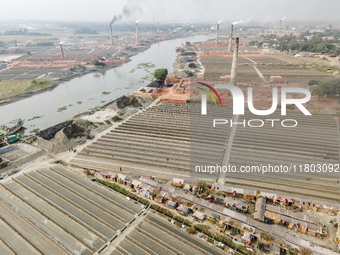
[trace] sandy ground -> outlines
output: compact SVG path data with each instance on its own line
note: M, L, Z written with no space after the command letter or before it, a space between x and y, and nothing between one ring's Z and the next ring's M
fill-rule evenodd
M5 61L7 62L13 60L11 59L16 59L22 56L23 55L0 55L0 61Z
M117 115L117 112L110 109L107 109L103 111L97 111L94 113L93 114L80 117L81 119L86 120L93 122L103 122L103 121L113 117L113 116Z
M104 130L99 133L93 132L90 133L95 136L95 138L91 140L86 140L86 142L78 145L72 148L74 149L78 152L79 152L85 148L87 146L93 143L106 134L117 127L122 123L128 120L132 115L125 119L121 122L113 122L111 126ZM55 155L55 159L56 158L65 162L68 162L77 154L73 152L69 152L68 150L66 151ZM106 119L102 117L108 115L105 115L111 112L115 112L112 110L108 109L104 111L99 111L92 115L84 116L85 117L90 117L96 114L97 113L106 112L106 114L98 115L99 116L104 120ZM115 113L113 116L116 115Z

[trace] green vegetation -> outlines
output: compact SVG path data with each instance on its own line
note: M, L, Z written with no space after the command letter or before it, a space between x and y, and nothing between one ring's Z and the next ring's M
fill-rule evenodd
M31 132L30 130L30 133L36 133L41 129L37 128L35 130L34 128Z
M155 67L155 65L150 62L145 62L147 63L141 63L137 65L137 69L143 69L141 68L147 69Z
M104 121L107 125L111 125L111 124L110 120L104 120Z
M65 106L57 109L59 110L56 112L62 112L67 109L67 106Z
M112 120L115 122L121 121L122 120L119 116L115 115L116 116L112 117Z
M82 101L77 101L77 104L80 104L78 105L82 104Z
M43 116L35 116L32 118L27 120L30 121L41 118L45 115L41 115Z
M67 106L71 107L74 105L70 104Z
M161 69L156 69L153 74L155 78L161 80L165 80L168 74L168 70L165 68Z
M29 92L32 92L48 88L49 87L53 86L53 82L51 80L45 79L41 79L37 80L34 80L34 82L31 80L0 80L0 99L8 98L22 94Z
M129 197L145 205L148 205L149 203L148 201L130 192L124 188L123 188L120 186L119 185L95 178L96 179L92 179L92 181L95 181L107 186L108 187Z
M101 93L104 95L108 95L112 92L107 92L105 91Z
M121 112L117 112L117 114L121 116L125 114Z
M169 210L165 208L159 206L155 204L152 204L150 207L155 210L171 218L175 217L174 216L174 214Z
M105 66L105 63L103 63L96 59L95 59L91 61L92 64L96 66Z
M57 160L53 162L56 164L60 164L64 166L67 166L67 163L61 160Z
M310 86L315 85L317 85L319 84L319 80L313 80L315 79L311 80L308 82L309 87Z
M327 95L327 97L333 97L340 94L340 79L333 79L335 80L321 82L321 81L316 84L317 85L316 87L312 89L312 94L315 95L322 96Z
M87 128L91 126L98 127L95 125L96 124L88 120L86 120L84 121L86 128Z
M277 38L277 35L261 36L264 38L262 42L257 43L258 47L261 47L263 43L267 43L271 48L274 44L278 45L276 47L277 50L286 51L290 50L314 52L324 54L328 54L335 57L340 54L340 51L336 45L339 41L335 38L338 38L340 34L339 31L333 31L327 30L323 33L313 33L311 40L307 40L307 37L312 35L309 31L301 33L299 37L291 35L289 36L285 35L282 37ZM256 44L256 41L251 41L252 44ZM329 40L326 37L334 38Z

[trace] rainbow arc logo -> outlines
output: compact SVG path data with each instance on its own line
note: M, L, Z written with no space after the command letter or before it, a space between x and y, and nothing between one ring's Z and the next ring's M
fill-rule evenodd
M212 91L214 92L214 93L217 97L219 101L221 106L222 106L222 102L220 97L216 90L211 86L207 84L199 82L198 83L208 88ZM216 106L217 104L217 103L214 97L211 92L206 89L200 87L196 87L199 89L205 92L211 97L215 104Z

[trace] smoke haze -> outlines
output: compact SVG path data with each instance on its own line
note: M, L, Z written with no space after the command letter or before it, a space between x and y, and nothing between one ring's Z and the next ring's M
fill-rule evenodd
M277 22L285 16L289 17L289 22L300 21L312 21L316 22L323 21L340 21L340 17L337 12L340 8L340 1L336 0L287 0L279 2L268 0L240 0L236 1L224 0L127 0L100 0L96 1L88 0L52 0L48 1L40 0L15 0L11 1L2 1L0 20L39 20L72 21L92 21L133 22L137 19L142 19L143 23L152 22L156 22L161 19L164 23L169 22L215 22L221 18L225 24L227 20L238 21L242 20L245 21L251 18L252 23L254 21L262 23L271 22Z

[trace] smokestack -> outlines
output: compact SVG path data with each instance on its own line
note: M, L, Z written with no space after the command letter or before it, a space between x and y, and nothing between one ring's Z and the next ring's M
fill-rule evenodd
M233 35L233 24L231 24L230 36L229 40L229 44L228 51L231 52L232 39Z
M236 85L237 69L238 56L239 44L239 38L237 37L235 41L235 45L233 59L231 70L230 80L230 84L235 85Z
M278 37L280 34L280 33L282 22L282 18L280 21L278 33Z
M110 23L110 38L111 46L113 46L113 42L112 29L112 25L111 24L113 23Z
M218 44L219 36L219 24L217 24L217 28L216 41L216 46Z
M158 21L157 29L157 33L159 33L159 23Z
M60 41L60 50L61 58L63 59L64 58L64 54L62 44Z
M138 23L136 21L136 40L138 40Z

